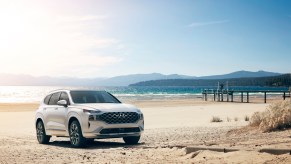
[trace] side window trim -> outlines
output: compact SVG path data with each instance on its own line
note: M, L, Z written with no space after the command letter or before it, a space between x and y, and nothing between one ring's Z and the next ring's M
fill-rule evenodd
M108 92L105 93L107 93L113 97L118 103L120 103L122 102L115 97L115 96Z
M65 94L67 99L66 100L68 104L69 105L70 105L70 101L69 96L67 92L61 92L59 99L60 101L63 94Z
M52 105L50 106L54 105L58 105L56 104L50 104L50 102L54 94L59 94L59 95L56 102L59 101L61 94L61 92L54 92L56 93L52 93L50 99L48 103L48 105Z
M47 103L45 102L43 102L47 105L49 105L50 100L52 96L52 94L51 94L47 96L46 96L44 100L48 97L50 98L48 99Z
M55 92L60 94L59 95L59 96L56 102L58 102L60 100L61 92ZM56 103L55 105L57 105Z

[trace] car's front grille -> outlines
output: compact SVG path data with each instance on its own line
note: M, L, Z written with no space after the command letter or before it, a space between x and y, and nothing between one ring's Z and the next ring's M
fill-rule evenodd
M103 121L109 124L113 124L130 123L134 123L138 121L139 119L139 114L135 112L107 112L109 113L104 113L98 116L99 120Z
M136 127L137 128L116 128L106 129L102 129L100 132L100 134L107 134L122 133L127 133L140 132L140 129Z

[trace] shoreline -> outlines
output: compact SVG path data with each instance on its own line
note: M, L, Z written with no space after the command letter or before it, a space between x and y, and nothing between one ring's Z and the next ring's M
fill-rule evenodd
M127 104L131 104L139 108L146 108L165 107L180 107L199 106L203 106L219 104L246 104L246 103L230 102L212 102L185 100L176 100L160 101L156 100L152 101L148 101L145 100L141 101L131 101L123 102ZM39 103L0 103L0 112L25 112L36 111L39 106ZM250 103L247 104L263 104L265 103L256 102ZM266 103L269 104L271 103Z
M210 97L209 97L208 101L201 100L203 99L199 97L191 98L192 97L184 98L178 98L158 99L153 99L149 100L145 99L121 99L122 102L125 103L134 105L139 108L158 107L169 107L190 106L204 105L217 104L245 104L246 102L241 103L240 100L241 96L235 96L234 98L234 102L229 102L223 101L225 102L212 101L214 100ZM16 112L31 111L35 111L38 107L39 106L39 102L0 102L0 112ZM258 97L250 96L250 102L246 104L265 104L264 102L264 98L262 97ZM271 96L267 97L267 104L275 103L276 102L281 101L284 99L280 96Z

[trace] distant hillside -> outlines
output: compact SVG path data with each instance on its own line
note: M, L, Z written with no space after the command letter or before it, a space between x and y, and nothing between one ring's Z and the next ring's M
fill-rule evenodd
M46 76L36 77L29 75L22 75L4 74L0 74L0 85L10 85L14 86L14 85L43 86L128 86L129 84L136 83L142 81L162 79L179 79L192 78L191 76L181 75L176 74L166 75L161 74L157 73L154 73L150 74L138 74L119 76L114 77L110 78L83 78L61 77L50 77Z
M267 77L246 78L240 78L220 79L175 79L159 80L145 81L130 85L131 86L216 86L218 82L226 84L227 80L230 87L231 86L291 86L291 74L285 74L283 75Z
M251 77L260 77L277 76L282 74L280 73L269 72L263 71L252 72L250 71L235 71L237 72L228 73L230 74L218 75L206 76L198 77L198 79L227 79L234 78Z
M137 74L118 76L102 80L96 83L103 86L127 86L130 84L136 83L142 81L154 80L163 79L187 79L192 78L194 77L183 75L173 74L169 75L165 75L158 73L154 73L150 74Z
M228 74L223 75L205 76L200 77L175 74L166 75L158 73L144 74L137 74L125 75L108 78L83 78L61 77L50 77L46 76L36 77L28 75L0 74L0 85L17 85L40 86L128 86L128 85L144 81L156 80L173 79L224 79L228 78L247 77L257 77L268 76L279 75L279 73L275 73L262 71L255 72L245 71L239 71Z

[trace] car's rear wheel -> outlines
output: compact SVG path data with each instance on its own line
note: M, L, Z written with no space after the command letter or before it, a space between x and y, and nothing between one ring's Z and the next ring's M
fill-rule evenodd
M40 144L45 144L49 143L49 141L51 137L51 136L46 135L46 134L43 122L42 121L38 121L36 127L36 129L37 139Z
M137 144L140 139L140 136L130 136L128 137L123 137L124 142L127 144Z
M81 127L78 121L76 120L72 121L72 122L69 127L69 132L71 145L74 147L85 147L86 145L86 139L83 137Z

